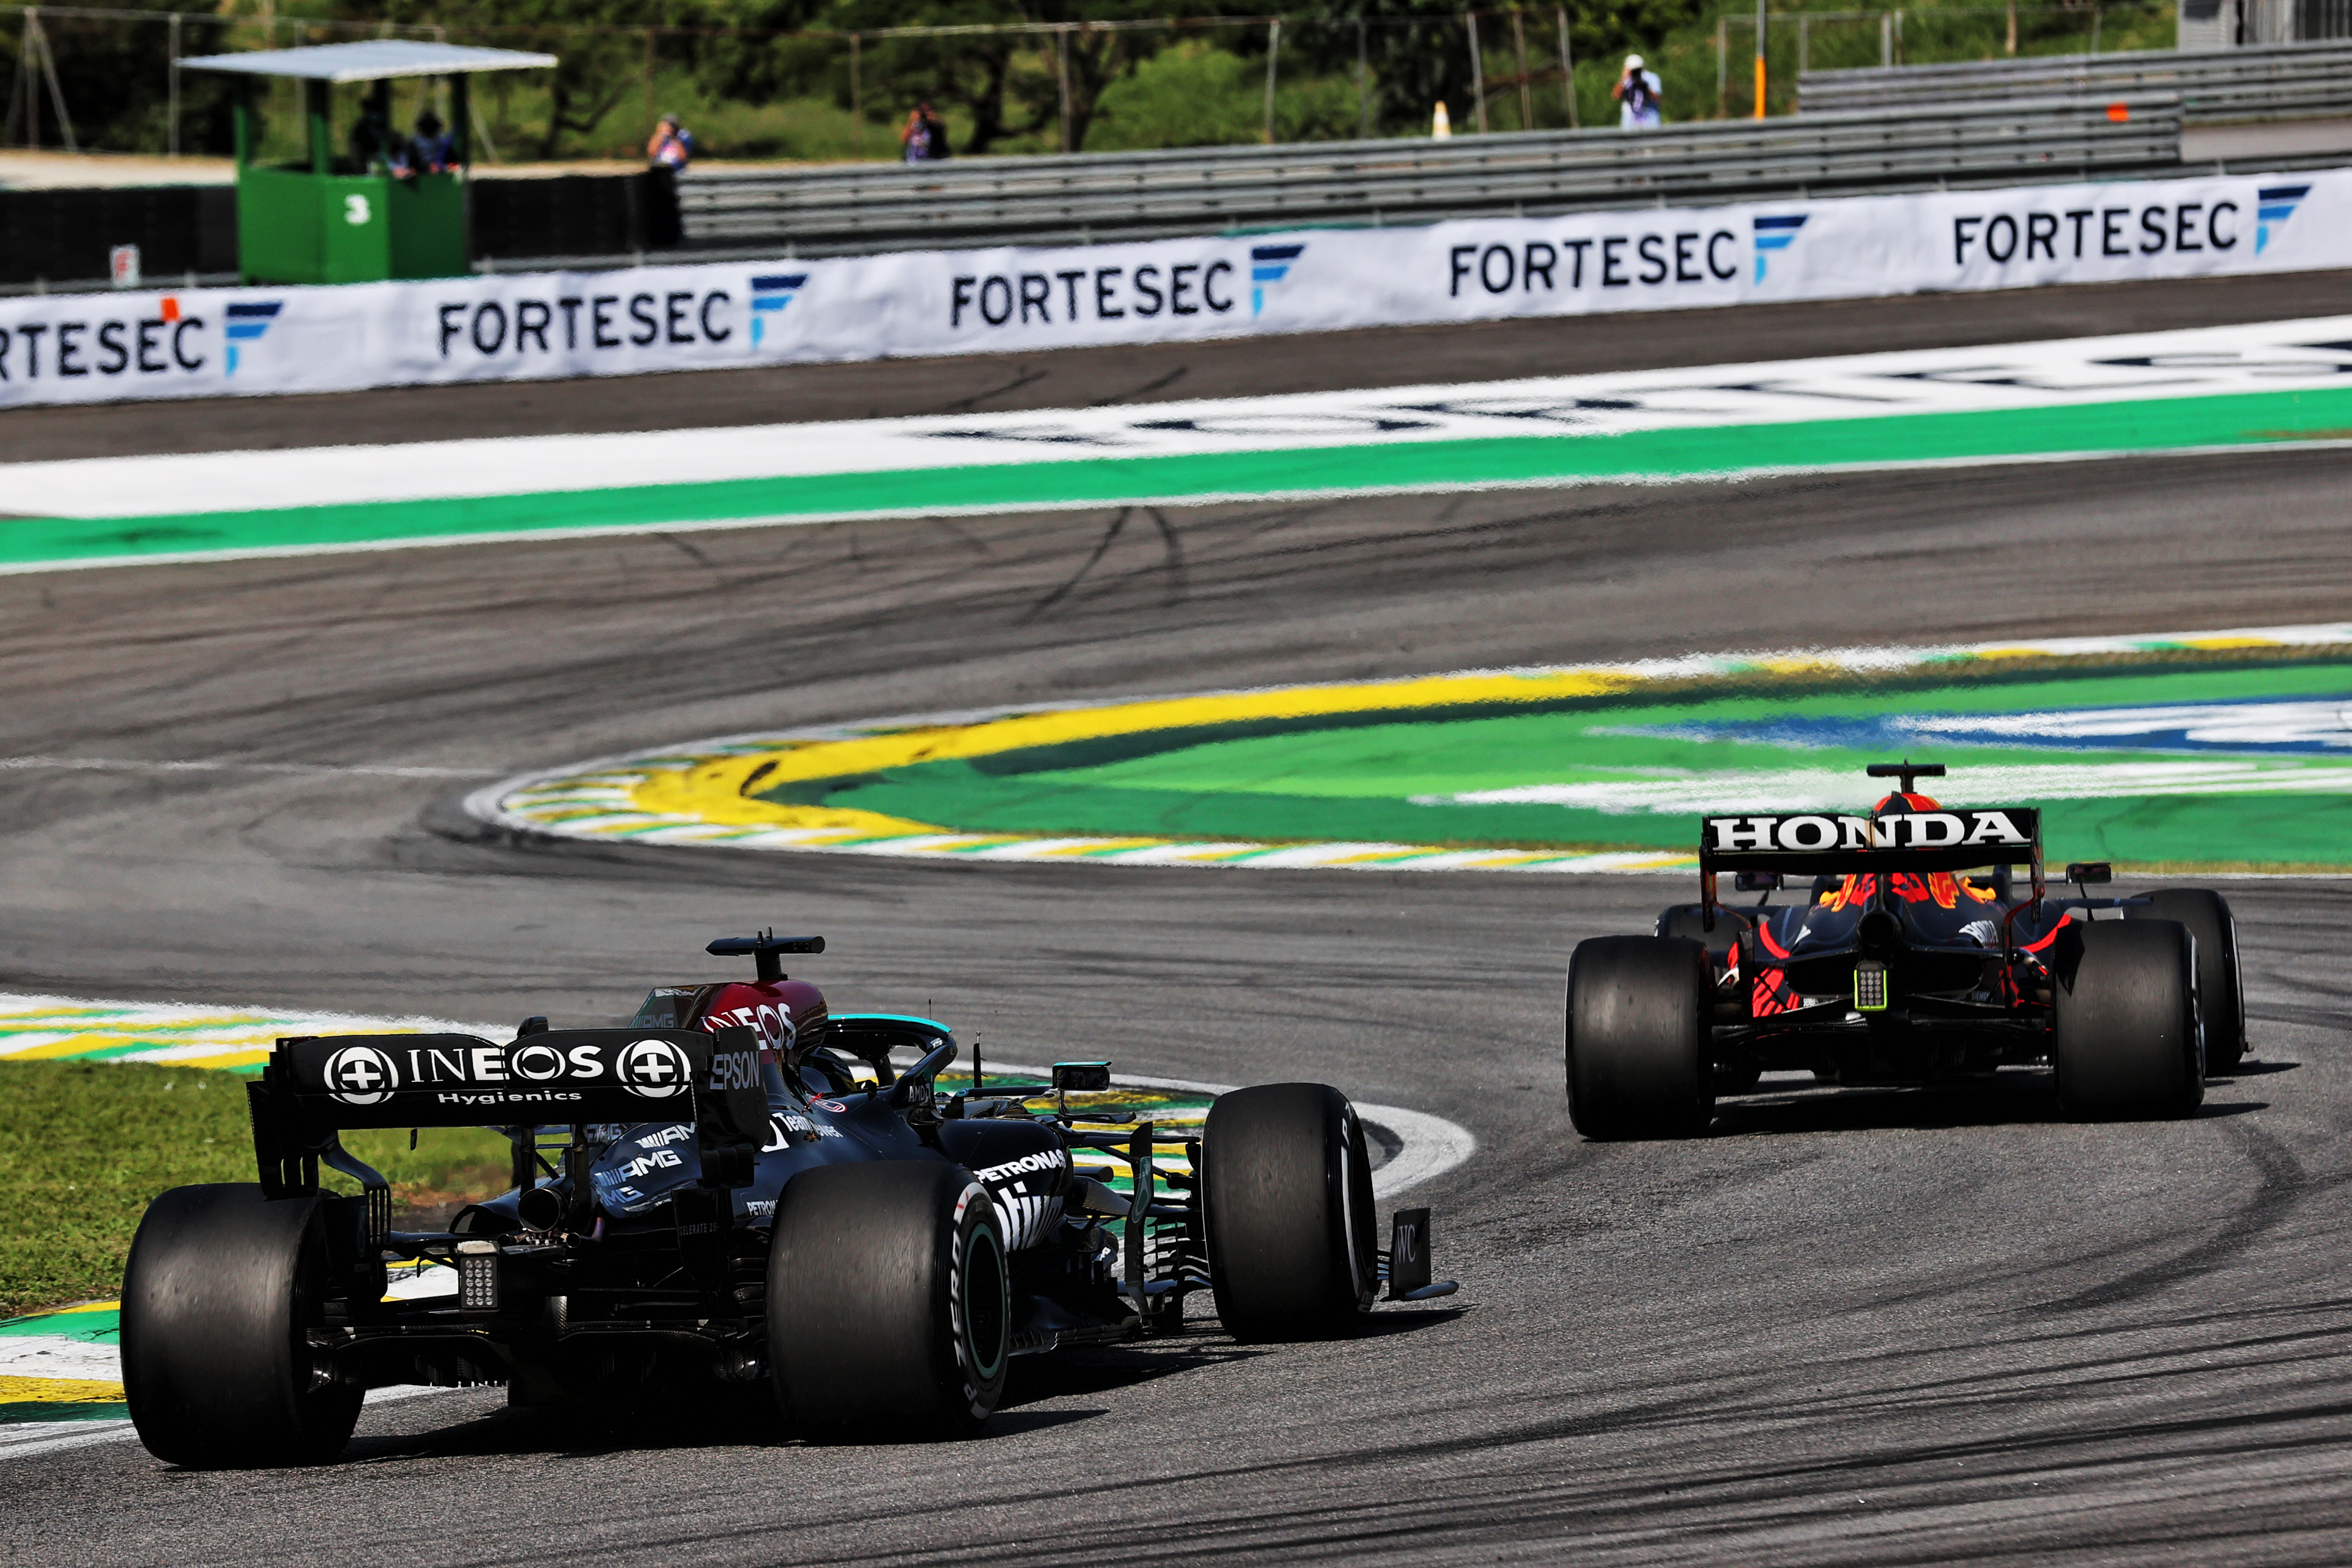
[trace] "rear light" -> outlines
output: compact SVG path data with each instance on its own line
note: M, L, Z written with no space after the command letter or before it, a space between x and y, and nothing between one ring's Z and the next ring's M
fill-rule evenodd
M459 1277L459 1310L470 1313L494 1313L500 1308L498 1245L487 1240L468 1240L458 1243L457 1260Z
M1873 961L1864 961L1858 963L1854 974L1854 1006L1857 1011L1865 1013L1885 1011L1888 1005L1887 972L1885 964Z

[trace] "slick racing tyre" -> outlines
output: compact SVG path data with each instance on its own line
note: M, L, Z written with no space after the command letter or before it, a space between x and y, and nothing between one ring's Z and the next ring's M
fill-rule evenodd
M121 1363L129 1411L141 1441L158 1459L193 1468L238 1468L327 1463L346 1447L361 1407L363 1390L326 1377L308 1349L306 1331L319 1322L326 1252L319 1196L268 1200L256 1184L174 1187L153 1201L135 1235L126 1266L121 1311Z
M1211 1106L1201 1141L1201 1177L1208 1267L1219 1318L1227 1331L1247 1342L1322 1337L1344 1331L1371 1307L1379 1290L1378 1237L1370 1163L1362 1126L1344 1094L1326 1085L1297 1083L1251 1087L1223 1093Z
M1003 1396L1012 1346L1008 1258L995 1206L982 1187L960 1167L927 1160L819 1166L794 1176L784 1186L773 1226L767 1281L767 1331L772 1377L786 1420L803 1431L910 1439L963 1436L980 1429Z
M1570 1119L1578 1132L1595 1140L1689 1137L1704 1133L1711 1121L1715 1085L1706 1012L1708 963L1702 944L1687 938L1616 936L1590 939L1579 944L1570 960L1566 1008L1566 1074Z
M2062 1113L2076 1121L2174 1118L2189 1115L2203 1098L2203 1075L2190 935L2179 922L2151 921L2070 923L2061 928L2053 950L2056 962L2052 1052Z
M2208 1075L2221 1075L2239 1066L2246 1050L2242 982L2235 921L2228 904L2218 893L2204 889L2170 889L2153 892L2147 906L2126 906L2126 920L2176 921L2186 928L2196 940L2198 990L2205 1037L2205 1065Z

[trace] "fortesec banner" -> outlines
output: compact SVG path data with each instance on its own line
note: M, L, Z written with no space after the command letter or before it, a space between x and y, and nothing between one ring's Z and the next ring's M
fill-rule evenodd
M40 297L0 301L0 406L171 396L217 396L1030 350L1480 320L2352 267L2352 169L2284 175L2230 176L1457 222L1418 227L1319 230L1050 249L1002 249L356 285Z

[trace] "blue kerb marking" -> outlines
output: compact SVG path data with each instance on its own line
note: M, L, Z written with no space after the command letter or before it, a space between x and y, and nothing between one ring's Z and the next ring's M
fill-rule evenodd
M1807 221L1809 215L1759 216L1753 219L1755 259L1755 281L1760 284L1768 274L1768 253L1789 248Z
M751 345L756 348L764 337L764 314L782 311L792 301L795 292L803 287L807 280L807 274L777 274L753 277L750 281L752 314L750 337Z
M1780 715L1604 728L1599 733L1706 742L1727 742L1807 750L1829 747L1864 749L1927 744L2085 752L2114 751L2179 754L2344 756L2352 750L2352 732L2343 722L2352 695L2291 698L2245 698L2176 705L2126 705L2110 708L2048 709L1991 713L1929 712L1851 716Z
M225 311L227 321L225 331L228 342L225 355L225 374L234 375L238 368L241 356L236 343L261 339L284 305L282 300L235 301L226 306Z
M1306 247L1305 244L1259 246L1252 248L1252 301L1254 317L1262 311L1265 287L1282 280Z
M2308 184L2263 188L2259 190L2258 220L2256 251L2258 255L2266 248L2273 224L2284 224L2311 190Z

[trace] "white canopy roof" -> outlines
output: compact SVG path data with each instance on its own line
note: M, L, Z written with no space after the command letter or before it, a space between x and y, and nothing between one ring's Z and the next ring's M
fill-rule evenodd
M374 39L283 50L240 53L185 58L178 62L182 68L341 82L554 67L558 58L547 54L451 45L424 40Z

